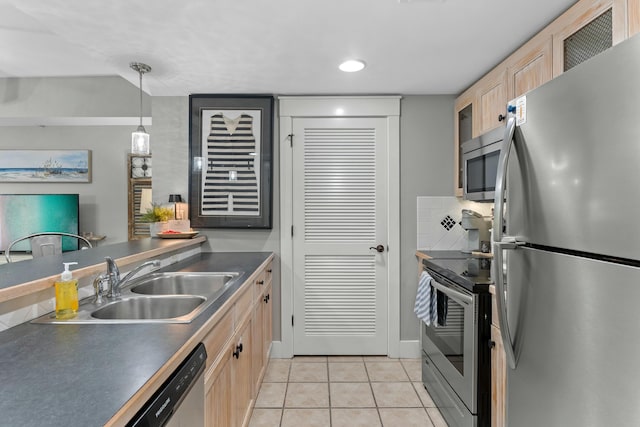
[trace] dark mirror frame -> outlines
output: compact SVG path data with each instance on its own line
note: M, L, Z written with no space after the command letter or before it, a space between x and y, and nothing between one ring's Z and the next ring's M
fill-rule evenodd
M207 94L190 94L189 99L189 205L191 226L195 228L205 228L272 229L273 143L273 112L274 100L273 96L261 95L229 95ZM207 215L202 213L201 207L203 190L202 185L202 175L208 166L202 155L202 113L207 110L236 110L240 113L250 110L261 110L261 116L260 128L254 123L254 136L260 135L259 215L250 215Z

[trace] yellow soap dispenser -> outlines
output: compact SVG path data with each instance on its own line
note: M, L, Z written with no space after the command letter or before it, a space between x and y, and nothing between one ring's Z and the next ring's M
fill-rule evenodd
M72 278L72 274L69 269L69 265L74 265L78 262L69 262L64 264L64 270L61 275L60 280L55 282L56 312L56 319L70 319L75 317L78 309L78 299L77 280Z

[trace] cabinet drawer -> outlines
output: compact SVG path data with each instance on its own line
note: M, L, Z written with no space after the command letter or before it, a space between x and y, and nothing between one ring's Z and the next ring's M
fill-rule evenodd
M247 314L251 312L251 309L254 302L253 295L253 287L256 285L252 285L247 287L239 298L236 302L234 306L234 325L239 325L239 324Z
M232 310L228 310L226 314L222 318L205 337L202 342L204 343L207 353L207 359L206 366L208 369L216 359L223 348L226 341L230 339L233 334L234 328L233 315Z
M272 262L269 262L262 272L258 276L255 280L255 290L254 295L257 303L262 299L265 290L272 282Z
M265 280L265 288L270 284L272 283L273 263L272 260L271 262L269 262L265 268L264 272Z
M256 302L260 302L259 301L262 297L264 290L267 285L266 276L266 272L263 270L256 278L254 281L254 295Z

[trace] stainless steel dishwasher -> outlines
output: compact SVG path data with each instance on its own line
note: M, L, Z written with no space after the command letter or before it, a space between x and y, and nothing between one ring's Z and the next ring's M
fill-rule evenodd
M126 426L131 427L204 427L204 378L203 374L207 357L204 344L200 343L166 381L153 396Z

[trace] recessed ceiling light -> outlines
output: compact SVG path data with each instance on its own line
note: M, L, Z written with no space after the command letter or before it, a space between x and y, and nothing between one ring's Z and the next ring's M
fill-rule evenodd
M356 72L361 70L365 68L365 64L364 61L358 60L347 60L339 65L339 69L342 71L347 72Z

